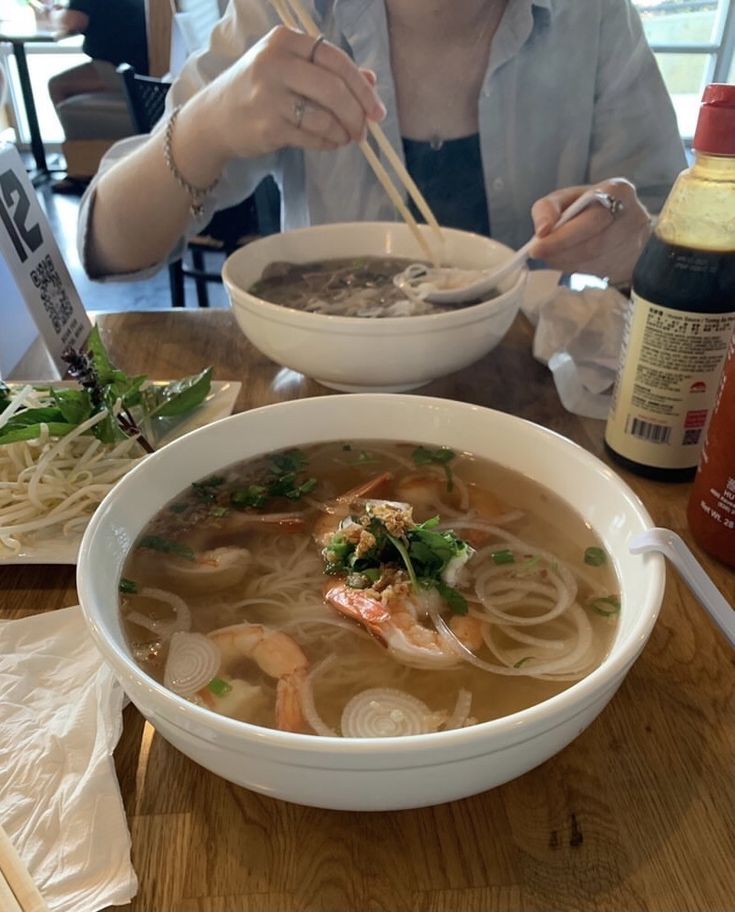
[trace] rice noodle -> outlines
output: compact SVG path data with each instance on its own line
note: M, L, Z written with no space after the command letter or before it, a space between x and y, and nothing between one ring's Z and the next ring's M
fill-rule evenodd
M455 706L452 712L444 726L444 730L458 729L464 726L468 720L471 708L472 698L471 692L465 689L459 689Z

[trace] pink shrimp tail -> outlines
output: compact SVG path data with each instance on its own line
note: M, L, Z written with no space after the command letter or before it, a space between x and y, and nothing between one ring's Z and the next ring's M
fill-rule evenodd
M390 613L380 601L367 596L360 590L349 587L343 583L330 586L325 593L325 600L339 612L344 615L358 621L374 636L385 646L386 640L383 631L383 626L391 617Z

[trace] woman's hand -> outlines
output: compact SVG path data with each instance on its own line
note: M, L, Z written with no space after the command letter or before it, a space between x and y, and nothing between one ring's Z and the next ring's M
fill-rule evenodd
M360 70L342 50L322 39L316 46L313 37L278 25L265 36L196 98L196 106L211 125L210 137L219 139L222 164L232 157L255 157L284 147L295 146L310 149L331 149L366 138L367 120L380 121L385 115L385 109L374 89L374 74Z
M635 187L626 179L614 178L595 185L596 189L611 195L622 203L622 209L616 216L600 205L591 205L558 229L551 230L563 211L589 187L579 186L558 190L536 201L531 210L537 239L530 252L532 257L544 260L550 267L567 272L580 272L608 277L612 283L629 282L633 268L651 232L651 216L637 198Z

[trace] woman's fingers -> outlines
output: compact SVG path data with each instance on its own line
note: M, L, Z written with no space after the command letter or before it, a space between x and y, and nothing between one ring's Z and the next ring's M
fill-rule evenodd
M617 280L629 278L636 260L650 232L650 217L638 200L634 186L624 178L614 178L595 187L622 203L622 209L615 214L605 206L593 203L558 229L553 226L565 209L589 187L571 187L556 191L537 201L532 208L532 216L538 237L530 252L533 257L544 260L549 266L566 271L584 271L613 277Z
M312 55L314 40L307 36L303 36L308 43L308 51L306 59L311 65L328 71L340 80L354 97L363 110L368 119L376 121L382 120L386 113L386 109L374 89L375 81L370 81L347 54L339 48L325 40L321 41ZM376 75L370 71L373 77Z
M376 78L372 71L359 69L346 53L322 38L318 41L303 33L281 25L274 28L216 80L202 92L205 115L213 124L212 135L221 138L220 146L212 152L225 161L233 157L252 157L290 146L314 149L331 149L365 138L368 120L381 120L386 112L375 90Z
M344 128L348 139L361 142L366 136L367 120L381 120L385 115L385 109L369 81L344 52L324 40L317 47L312 60L298 57L283 72L284 83L294 93L299 93L308 100L310 111L318 115L322 112L332 116L310 116L310 128L314 133L329 127L329 137L335 140L334 120ZM313 47L313 41L309 40L309 51Z

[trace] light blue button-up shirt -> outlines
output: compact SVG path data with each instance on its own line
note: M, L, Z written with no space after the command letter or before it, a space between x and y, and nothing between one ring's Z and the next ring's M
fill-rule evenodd
M644 35L638 14L629 0L510 0L494 38L478 102L482 163L493 238L517 248L532 234L531 207L535 200L560 187L598 182L618 175L635 183L642 201L653 213L658 212L675 178L686 165L672 104ZM355 143L335 151L306 151L288 148L256 159L232 160L206 204L204 215L189 225L189 234L200 232L215 210L237 203L250 194L265 175L273 174L282 191L282 224L285 230L321 223L358 220L395 220L399 217ZM359 65L376 71L378 91L389 112L381 126L395 149L403 155L395 91L390 65L387 19L383 0L315 0L307 4L325 35L348 52ZM167 109L182 103L238 59L279 20L268 0L233 0L212 34L208 48L188 61L168 95ZM106 156L101 171L133 149L143 140L133 138L119 142ZM80 254L94 194L94 182L86 194L80 213Z

